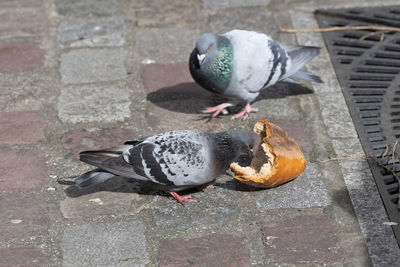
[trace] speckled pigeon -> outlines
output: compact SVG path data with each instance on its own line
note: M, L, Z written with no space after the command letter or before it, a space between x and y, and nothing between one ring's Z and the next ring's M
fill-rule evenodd
M81 188L108 180L116 175L140 180L153 182L156 188L169 192L179 203L196 201L189 196L179 196L176 191L197 187L201 187L213 181L226 170L232 162L243 156L251 156L251 150L254 145L253 139L247 132L236 130L214 133L192 130L176 130L125 142L123 146L109 149L93 151L85 151L80 153L80 161L99 167L78 177L75 181L76 186Z
M193 78L199 85L208 90L215 93L238 98L246 101L245 108L231 118L237 118L242 117L246 119L250 112L256 112L257 108L253 108L249 105L259 94L261 89L268 87L280 81L300 83L290 78L296 78L304 80L322 83L321 79L315 75L300 69L319 53L319 47L282 45L265 34L252 31L237 30L233 30L220 35L209 33L204 34L197 40L196 45L190 56L189 63L190 72ZM208 108L202 112L207 113L213 113L213 117L217 116L220 112L227 113L226 108L233 105L230 103L224 103L217 106Z

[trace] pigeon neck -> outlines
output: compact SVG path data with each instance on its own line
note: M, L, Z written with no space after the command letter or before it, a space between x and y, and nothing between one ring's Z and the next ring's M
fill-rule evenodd
M225 133L220 133L216 134L216 141L217 143L216 148L216 152L217 162L221 163L224 170L228 168L231 162L233 162L239 155L238 156L239 151L239 147L237 143L232 139L232 137Z
M221 36L217 36L217 49L212 50L207 56L210 59L202 65L197 65L198 69L193 62L190 69L194 79L204 88L215 93L223 93L228 86L231 79L232 74L233 70L233 50L231 42L225 37ZM193 60L198 60L193 57L196 55L192 55Z

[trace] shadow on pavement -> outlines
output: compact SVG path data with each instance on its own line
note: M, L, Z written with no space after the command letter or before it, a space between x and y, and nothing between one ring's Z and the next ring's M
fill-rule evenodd
M209 92L206 90L201 88L195 83L181 83L174 86L162 88L147 95L147 100L161 108L177 112L192 114L198 114L207 107L215 106L225 102L239 103L237 99L231 99ZM262 90L260 94L254 102L264 99L269 99L284 98L289 96L314 93L313 91L305 86L282 82L268 88ZM240 105L227 109L231 114L238 111L242 108Z

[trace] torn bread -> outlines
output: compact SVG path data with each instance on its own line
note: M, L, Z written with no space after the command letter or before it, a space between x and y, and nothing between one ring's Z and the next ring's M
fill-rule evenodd
M270 122L259 120L254 127L254 132L258 134L261 137L261 141L254 156L250 166L244 167L235 162L230 165L231 170L235 173L234 177L242 182L258 187L272 188L294 179L304 171L306 167L306 161L304 156L297 143L286 132L276 125Z

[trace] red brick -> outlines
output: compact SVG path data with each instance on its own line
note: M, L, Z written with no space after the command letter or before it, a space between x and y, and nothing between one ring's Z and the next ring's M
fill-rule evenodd
M49 182L49 170L46 164L46 156L42 153L36 150L16 149L4 148L0 150L0 192L15 191L24 191L44 188L43 187Z
M282 221L264 222L262 229L264 249L267 258L272 258L279 262L294 264L315 262L326 263L339 261L343 259L343 254L338 245L334 224L330 219L323 215L307 215L296 217Z
M96 149L108 148L122 145L126 141L136 138L136 134L135 131L126 129L118 128L114 129L110 129L102 130L94 132L89 132L85 130L74 131L68 133L63 136L61 140L62 146L66 149L71 151L77 158L80 151Z
M45 140L45 134L44 132L47 125L43 115L41 113L34 111L27 111L23 112L0 112L0 144L6 144L10 145L19 144L34 144L39 142Z
M17 43L0 44L0 73L10 73L23 71L33 69L38 67L43 64L44 56L44 52L38 46L38 44L30 42L21 42Z
M40 249L31 247L26 247L22 248L0 248L0 265L4 267L19 266L29 266L36 267L45 266L46 258L41 252Z
M0 196L0 214L3 214L0 217L0 235L3 242L16 238L20 240L23 239L27 240L31 236L46 235L49 227L49 221L47 205L44 198L38 195L31 195L17 196L10 195L6 196ZM21 220L21 223L13 223L12 220Z
M159 91L169 93L177 93L200 94L205 94L208 92L195 83L190 74L189 70L188 63L180 63L176 64L153 64L145 65L142 70L142 76L144 84L148 92L154 92Z
M218 266L241 267L250 266L249 250L243 245L243 238L230 235L218 235L216 234L188 240L168 240L161 243L158 258L159 267L208 266Z

